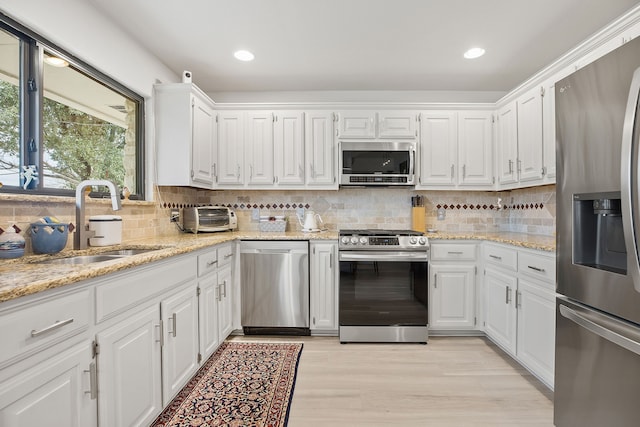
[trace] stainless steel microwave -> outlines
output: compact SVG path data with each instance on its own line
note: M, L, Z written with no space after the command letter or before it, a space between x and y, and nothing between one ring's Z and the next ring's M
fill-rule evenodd
M340 141L340 186L415 186L415 165L416 143L407 141L397 142L363 141Z

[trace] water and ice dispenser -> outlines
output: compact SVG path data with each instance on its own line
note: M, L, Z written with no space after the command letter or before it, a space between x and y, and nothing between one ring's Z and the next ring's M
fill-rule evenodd
M573 207L573 263L621 274L626 274L627 268L627 261L622 220L620 193L616 192L600 193L574 194Z

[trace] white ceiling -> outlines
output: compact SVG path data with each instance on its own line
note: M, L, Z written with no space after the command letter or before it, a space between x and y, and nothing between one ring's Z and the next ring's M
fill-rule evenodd
M178 74L185 70L191 71L195 83L207 92L280 91L508 91L640 2L629 0L183 0L179 1L119 0L89 0ZM465 60L461 55L471 46L483 46L487 52L481 59ZM231 54L238 49L249 49L257 57L252 63L236 61Z

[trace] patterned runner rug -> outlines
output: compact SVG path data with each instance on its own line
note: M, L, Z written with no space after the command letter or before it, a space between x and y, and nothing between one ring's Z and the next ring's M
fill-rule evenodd
M224 342L152 424L152 427L221 426L230 426L283 427L287 425L289 410L294 388L298 364L302 349L302 343Z

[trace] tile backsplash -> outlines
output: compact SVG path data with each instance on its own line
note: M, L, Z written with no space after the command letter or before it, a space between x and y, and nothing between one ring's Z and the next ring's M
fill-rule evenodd
M123 216L123 241L180 234L178 228L169 221L170 210L187 206L216 204L230 206L236 211L240 230L258 230L258 222L252 219L252 214L256 208L261 215L285 215L288 219L288 230L297 230L301 228L296 218L296 211L301 208L312 210L320 215L326 228L333 230L348 228L381 228L402 229L411 228L411 197L417 195L424 196L426 227L448 232L509 231L555 236L555 218L556 214L555 185L500 192L444 191L419 191L398 188L342 189L338 191L214 191L180 187L156 187L155 202L123 201L123 210L114 213ZM75 222L75 199L70 197L29 196L0 194L0 227L4 228L10 224L18 224L25 236L30 223L44 216L55 216L63 222ZM108 200L87 199L85 215L113 214ZM444 209L444 219L438 220L438 209ZM67 247L72 247L72 238L68 239Z
M439 191L419 191L398 188L354 189L342 189L338 191L236 191L198 192L199 203L224 205L234 208L237 214L240 229L257 229L258 223L252 220L253 209L260 209L260 215L284 215L289 219L289 230L301 229L296 218L296 211L301 206L318 213L329 230L344 228L390 228L394 229L411 228L412 221L411 197L417 195L424 196L426 227L451 232L484 231L511 231L553 236L555 232L555 185L500 192ZM437 208L444 208L446 217L442 220L437 220Z

